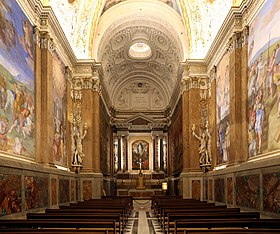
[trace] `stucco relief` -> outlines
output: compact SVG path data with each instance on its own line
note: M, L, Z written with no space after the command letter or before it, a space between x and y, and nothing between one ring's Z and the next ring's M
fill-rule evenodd
M117 84L120 78L133 76L135 74L145 71L145 73L159 80L159 82L163 82L168 84L169 91L171 94L176 82L177 66L180 61L179 50L168 36L154 28L142 26L131 26L120 31L104 42L104 46L101 46L100 51L102 51L101 58L104 71L104 82L109 89L109 91ZM130 56L129 51L130 47L135 43L139 41L146 44L151 50L151 55L144 58L135 58Z
M158 88L153 85L146 82L140 82L134 82L129 84L118 93L117 96L115 104L116 108L123 109L129 109L133 108L146 110L149 109L163 109L166 104L163 98L162 94Z

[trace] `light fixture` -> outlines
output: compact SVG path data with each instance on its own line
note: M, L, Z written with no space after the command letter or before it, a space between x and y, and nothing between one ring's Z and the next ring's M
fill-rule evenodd
M165 193L167 191L168 187L168 186L167 182L162 182L162 189Z

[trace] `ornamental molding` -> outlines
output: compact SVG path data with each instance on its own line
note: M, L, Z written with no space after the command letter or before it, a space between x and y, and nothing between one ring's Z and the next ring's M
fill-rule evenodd
M190 91L192 89L198 89L205 90L209 88L209 78L206 76L187 76L189 77L184 77L181 82L181 93L184 93L186 91Z
M56 48L54 43L53 38L50 37L49 33L44 33L46 32L42 33L41 32L40 38L40 42L39 44L41 49L47 49L51 54L55 52Z
M236 49L240 49L242 46L242 33L240 32L235 32L231 38L230 38L227 46L227 50L230 54L231 53Z
M245 26L242 32L241 39L241 44L243 48L245 45L248 45L249 31L249 26Z
M143 74L143 70L146 77L153 77L159 83L165 84L166 87L164 91L170 96L176 84L177 72L181 57L178 47L167 35L155 28L146 26L129 26L118 31L103 42L100 51L103 51L100 55L104 72L104 82L109 92L112 93L116 89L121 78L123 79L124 77L133 79L134 76L138 74ZM131 57L129 53L130 46L139 42L147 44L151 50L151 55L143 59Z

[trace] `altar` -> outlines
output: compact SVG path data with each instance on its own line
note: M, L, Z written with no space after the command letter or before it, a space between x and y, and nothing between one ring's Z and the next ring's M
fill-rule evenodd
M144 198L149 198L153 195L163 195L164 193L161 188L162 184L165 180L164 179L164 174L162 173L151 173L153 174L147 173L143 173L142 175L143 181L143 185L145 186L140 186L140 189L139 186L139 174L133 173L123 173L125 174L120 174L118 175L117 184L117 195L120 196L132 196L136 199L139 198L143 199Z
M117 191L117 195L120 196L132 196L134 200L135 199L149 199L154 195L164 195L164 192L160 189L147 189L143 190L131 189L118 189Z

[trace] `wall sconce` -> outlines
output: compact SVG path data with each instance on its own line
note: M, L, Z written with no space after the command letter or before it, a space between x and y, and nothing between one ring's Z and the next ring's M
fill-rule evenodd
M162 189L165 193L167 191L168 187L168 183L166 182L162 182Z

